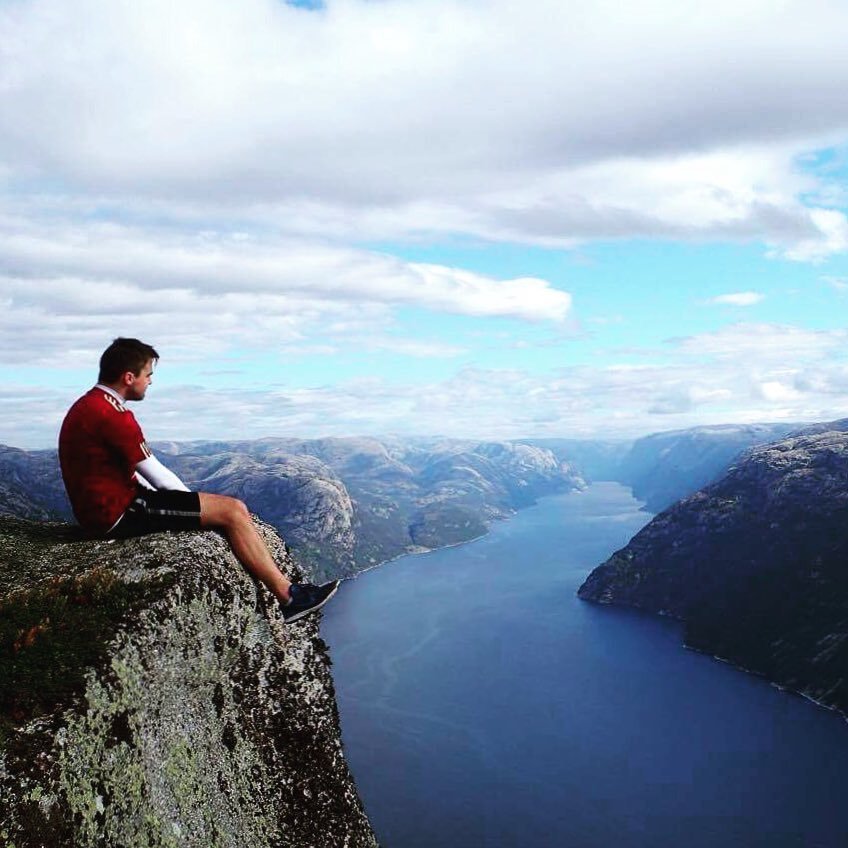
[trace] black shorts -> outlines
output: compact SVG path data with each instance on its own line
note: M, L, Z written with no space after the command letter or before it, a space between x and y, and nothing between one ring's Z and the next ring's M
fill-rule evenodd
M106 534L110 538L121 538L163 531L184 530L197 530L201 528L200 498L198 493L173 490L150 490L140 487L135 498L114 527Z

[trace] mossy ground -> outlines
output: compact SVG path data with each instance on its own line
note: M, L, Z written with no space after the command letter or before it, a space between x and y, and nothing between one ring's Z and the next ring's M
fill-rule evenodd
M148 602L150 595L164 587L146 584L144 588L124 582L111 568L95 567L85 573L68 577L55 576L28 588L14 591L0 599L0 747L11 728L38 716L51 713L83 690L85 671L97 664L104 652L105 645L129 612Z
M0 848L93 848L102 844L135 848L267 848L272 845L331 848L375 845L343 757L329 666L314 618L287 629L272 598L243 571L218 533L159 534L115 542L68 538L25 521L13 526L0 517L0 537L10 545L0 548L0 726L7 734L0 741ZM276 559L294 580L303 579L278 537L260 527Z
M83 698L88 670L104 662L110 641L133 610L149 603L152 594L164 591L166 580L157 576L141 585L127 582L116 569L92 561L91 555L98 546L67 525L41 525L4 518L0 525L0 539L4 542L0 559L0 771L7 769L4 791L0 791L0 816L7 827L0 828L0 846L23 845L64 846L73 843L71 824L55 802L58 769L55 754L44 742L59 733L64 724L63 709ZM8 795L9 787L17 787L14 795ZM14 821L5 820L12 812Z

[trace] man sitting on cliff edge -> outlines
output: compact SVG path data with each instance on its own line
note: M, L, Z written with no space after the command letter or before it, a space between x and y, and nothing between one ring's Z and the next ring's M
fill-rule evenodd
M191 490L153 455L132 412L127 409L126 402L143 400L159 357L154 348L136 339L117 337L101 356L98 384L75 402L64 419L59 436L59 456L63 478L75 516L83 529L105 538L125 537L160 531L211 529L220 531L227 539L234 554L250 574L263 583L281 603L285 622L293 622L319 609L337 591L338 580L318 587L310 584L293 584L283 575L258 532L244 503L236 498Z

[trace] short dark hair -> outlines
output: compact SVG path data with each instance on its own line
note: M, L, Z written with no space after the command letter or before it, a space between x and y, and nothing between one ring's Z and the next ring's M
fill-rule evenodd
M136 375L140 374L147 362L151 360L158 361L159 355L153 347L136 339L119 337L115 339L103 353L100 358L98 383L111 383L116 381L124 374L129 371Z

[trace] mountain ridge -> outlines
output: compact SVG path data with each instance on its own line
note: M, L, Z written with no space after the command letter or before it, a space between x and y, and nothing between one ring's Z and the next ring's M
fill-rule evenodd
M462 440L379 440L365 437L348 439L229 441L153 444L154 449L191 488L242 498L251 510L275 526L301 558L308 562L319 578L344 577L406 553L467 541L485 533L489 522L506 517L544 495L581 488L586 483L565 461L557 460L549 450L519 443L491 443ZM0 511L34 519L71 518L54 451L30 452L0 447Z
M747 451L721 479L661 512L622 549L592 571L577 593L583 600L633 607L683 620L686 645L726 660L848 715L848 486L848 431L814 427L797 435Z

